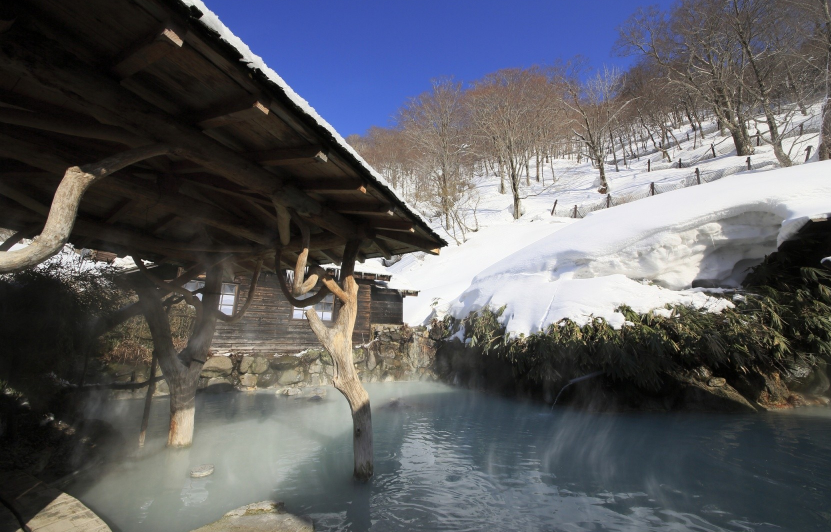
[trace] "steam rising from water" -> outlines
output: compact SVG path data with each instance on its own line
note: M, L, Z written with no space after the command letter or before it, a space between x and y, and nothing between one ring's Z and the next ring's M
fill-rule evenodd
M188 531L216 519L233 508L264 499L284 500L289 511L311 515L318 530L686 530L719 531L831 529L831 413L824 411L755 416L625 414L595 415L525 404L433 383L367 384L373 404L376 455L375 476L368 486L352 483L351 421L347 404L333 389L323 401L284 398L267 393L203 396L199 399L194 448L180 451L166 450L167 400L155 402L145 459L124 464L93 483L68 489L121 531ZM138 429L142 405L137 401L115 403L107 415L132 442ZM201 463L215 463L216 473L204 479L190 479L187 471Z

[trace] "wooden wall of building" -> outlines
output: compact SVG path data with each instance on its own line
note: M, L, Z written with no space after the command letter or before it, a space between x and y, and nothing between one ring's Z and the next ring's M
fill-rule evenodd
M321 348L320 344L305 319L292 319L293 308L282 294L276 274L262 273L254 298L245 316L238 322L231 324L218 322L212 346L213 352L229 352L295 353L310 348ZM370 341L370 324L375 323L401 323L403 297L396 292L392 294L378 292L372 281L358 280L359 287L358 302L358 314L353 335L354 346ZM238 306L243 303L250 285L250 276L241 276L234 279L238 284ZM398 301L398 311L394 310L396 296ZM380 296L378 307L373 299ZM339 305L336 299L335 316L338 311Z

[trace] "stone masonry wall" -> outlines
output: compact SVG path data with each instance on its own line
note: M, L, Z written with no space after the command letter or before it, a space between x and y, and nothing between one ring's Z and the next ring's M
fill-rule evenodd
M274 389L279 393L294 395L332 383L333 367L331 357L323 348L306 350L295 354L277 354L270 356L248 353L223 353L208 359L203 368L199 383L199 389L206 393L240 390ZM371 330L372 341L352 349L355 367L362 382L381 382L427 380L437 380L434 366L437 346L424 327L411 328L405 325L372 325ZM118 397L143 397L146 392L142 389L134 392L119 392ZM165 381L159 381L155 395L167 395L169 391Z

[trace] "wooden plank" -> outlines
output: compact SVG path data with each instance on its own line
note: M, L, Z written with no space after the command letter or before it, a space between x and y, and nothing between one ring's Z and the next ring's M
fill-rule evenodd
M388 204L369 203L365 202L328 202L327 206L331 209L344 214L369 215L394 216L394 208Z
M414 233L414 225L411 221L400 219L372 219L369 224L374 228L390 231L398 231L408 233Z
M381 238L407 244L421 249L431 254L437 255L440 253L436 243L419 235L410 233L384 230L379 229L375 231L376 235Z
M121 53L113 62L111 70L119 79L123 80L146 68L155 62L183 46L186 32L183 28L171 22L165 25L160 31L138 41Z
M202 112L193 117L192 120L198 127L204 130L211 129L242 121L247 121L253 119L258 116L267 116L269 113L268 104L260 98L250 97L238 98Z
M309 146L288 148L282 148L253 152L247 152L246 157L250 160L259 163L265 166L282 166L309 163L324 163L328 161L327 151L316 145Z
M305 192L324 193L333 193L358 192L366 195L366 187L360 182L351 180L337 179L319 180L311 182L303 183L299 185Z
M379 249L384 257L388 260L392 258L393 253L389 247L384 243L384 241L376 237L373 241L374 245Z
M137 201L130 199L124 199L117 204L113 209L102 217L101 221L106 224L110 225L116 223L119 219L130 211L135 208Z

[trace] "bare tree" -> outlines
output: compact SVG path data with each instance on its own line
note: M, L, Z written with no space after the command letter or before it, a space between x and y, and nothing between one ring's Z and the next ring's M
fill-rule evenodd
M668 73L668 80L698 94L711 108L719 120L731 133L738 155L751 155L753 149L747 127L749 110L756 104L742 82L748 74L748 63L743 49L724 14L724 3L719 0L682 0L668 15L654 8L640 9L621 27L619 43L623 50L642 54L652 59Z
M454 211L462 193L467 187L466 175L463 169L468 153L466 114L461 84L450 79L432 80L432 90L409 100L399 111L398 123L410 148L415 152L419 173L429 185L430 193L425 199L440 210L445 228L450 232L457 219Z
M539 118L540 113L551 106L551 102L547 101L546 91L540 89L547 83L546 77L537 69L505 69L488 75L482 80L475 83L469 95L470 113L473 124L473 135L480 150L486 153L496 153L496 157L500 164L506 171L513 199L513 217L517 220L522 214L520 189L522 169L533 152L536 141L534 124Z
M617 97L622 86L623 76L617 69L604 67L585 81L580 81L577 69L571 72L566 81L566 97L562 103L572 112L572 131L583 143L587 150L587 155L599 170L599 193L604 194L608 192L608 184L605 171L605 158L613 133L612 129L621 113L630 104L631 100L622 101Z

